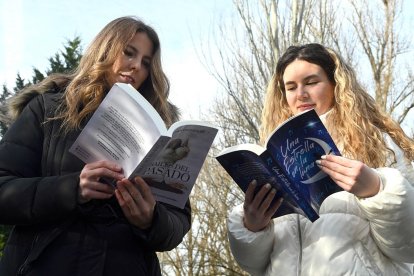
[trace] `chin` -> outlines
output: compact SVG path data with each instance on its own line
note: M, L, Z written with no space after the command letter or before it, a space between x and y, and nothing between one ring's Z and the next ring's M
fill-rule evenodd
M319 116L319 112L313 107L308 107L310 108L303 108L297 109L295 115L305 112L310 110L315 109L315 110Z
M321 111L315 110L317 112L318 116L324 115L328 113L333 109L332 108L325 110Z

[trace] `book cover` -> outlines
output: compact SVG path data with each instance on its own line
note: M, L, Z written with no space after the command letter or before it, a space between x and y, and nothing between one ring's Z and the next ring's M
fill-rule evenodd
M240 145L225 149L216 157L219 162L244 192L248 184L255 178L258 182L258 188L268 182L279 191L275 198L283 196L285 200L279 210L275 213L274 217L289 213L299 213L305 215L312 221L317 220L320 206L325 198L331 194L341 190L331 178L319 169L315 162L323 155L331 154L340 155L339 151L325 127L314 110L309 110L291 118L283 123L270 134L265 144L265 148L250 144Z
M111 89L77 138L69 151L86 163L104 160L115 162L123 168L123 174L131 180L137 175L143 177L149 184L156 200L183 208L186 202L210 148L219 129L207 122L199 121L181 121L173 124L168 130L158 113L142 95L129 84L116 83ZM113 181L107 181L113 185Z
M178 122L169 129L171 136L161 136L158 141L144 159L139 164L131 175L132 178L137 175L142 176L152 189L153 194L161 201L173 205L183 207L198 176L218 129L210 126L203 122L193 121L186 121L184 122Z

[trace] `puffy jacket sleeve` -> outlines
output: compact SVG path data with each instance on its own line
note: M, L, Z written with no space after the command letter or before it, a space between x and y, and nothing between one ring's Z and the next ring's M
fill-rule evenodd
M274 225L273 220L264 230L257 232L251 232L244 226L243 219L243 209L242 204L234 208L230 214L228 220L228 233L229 241L232 253L241 268L253 275L263 275L270 261L270 256L272 252L275 237L274 230Z
M38 96L30 101L16 121L11 126L0 142L0 224L13 224L18 225L31 224L53 220L61 217L76 209L77 201L78 173L74 173L58 176L43 177L41 168L42 164L44 113L43 96Z
M366 217L369 220L372 236L376 243L383 253L391 259L399 262L414 263L414 170L412 164L405 160L402 151L389 139L388 141L391 145L396 155L397 164L392 168L380 168L376 169L380 177L382 187L379 193L371 198L359 199L358 203Z
M144 241L147 247L151 250L160 252L165 251L172 250L181 243L184 237L191 227L191 210L190 203L188 200L183 210L181 209L170 205L157 202L155 208L152 226L148 230L143 231L133 226L134 233L140 237L140 239Z

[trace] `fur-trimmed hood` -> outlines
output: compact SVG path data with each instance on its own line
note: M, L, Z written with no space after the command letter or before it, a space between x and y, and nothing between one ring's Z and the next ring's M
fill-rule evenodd
M8 113L11 119L14 120L20 115L24 108L33 98L46 92L50 92L59 93L60 91L59 87L55 86L54 89L43 89L45 90L36 89L24 90L12 97L8 103Z
M0 106L0 120L5 124L9 125L20 115L24 108L33 98L46 92L57 93L61 93L65 88L70 81L70 77L67 76L67 75L61 74L54 75L52 80L47 81L43 81L37 84L28 86L19 91L7 100L6 103Z
M60 91L59 87L55 83L47 87L40 87L26 88L18 92L3 103L0 107L0 119L4 124L10 125L21 113L24 108L31 100L37 96L46 92L52 92L59 93Z

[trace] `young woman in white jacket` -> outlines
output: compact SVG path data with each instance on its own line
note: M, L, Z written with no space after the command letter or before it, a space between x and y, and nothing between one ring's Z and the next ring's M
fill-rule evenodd
M253 181L246 192L244 204L233 209L228 220L228 234L233 255L244 270L255 275L413 275L414 251L414 169L411 162L414 158L414 143L392 119L389 115L385 114L358 82L354 72L334 51L319 44L308 44L289 47L278 62L276 71L269 85L262 117L261 138L263 142L273 129L289 117L308 109L315 109L340 149L343 156L324 155L317 163L343 190L328 197L323 203L320 210L320 218L313 223L301 215L292 214L270 219L281 203L271 204L275 191L264 185L258 193L254 194L255 182Z

